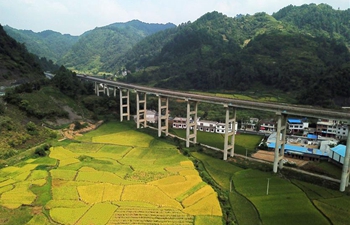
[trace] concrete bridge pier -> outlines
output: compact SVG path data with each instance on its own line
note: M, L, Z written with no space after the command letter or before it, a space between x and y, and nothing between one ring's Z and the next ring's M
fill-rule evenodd
M100 94L100 93L104 93L105 89L104 91L104 83L101 90L100 88L100 84L96 82L95 83L95 93L98 97Z
M230 150L230 156L232 157L234 156L234 152L235 134L235 130L236 112L236 108L228 106L226 103L224 106L226 109L225 128L224 148L224 151L223 160L227 160L228 151ZM233 110L233 115L231 119L230 118L230 110ZM230 132L229 130L229 127L231 123L231 126L232 128Z
M273 172L276 173L277 173L278 168L281 169L283 168L283 162L284 152L286 140L287 120L287 115L285 114L277 113L278 122L277 123L277 129L275 146L274 161L273 168Z
M105 92L108 97L110 96L110 89L105 83L104 88Z
M136 91L136 97L137 103L136 101L137 107L137 111L136 120L137 128L140 128L140 124L143 124L143 127L146 127L147 125L147 109L146 105L147 101L147 94L144 92L142 92Z
M113 89L113 94L115 98L117 95L117 87L114 86Z
M188 147L190 146L190 142L192 139L194 143L197 143L197 120L198 102L196 101L191 101L188 99L186 99L187 103L187 111L186 130L186 147ZM193 119L192 121L190 120L192 115L193 115ZM191 108L191 103L193 103L192 106ZM191 110L192 108L192 112Z
M168 97L161 98L163 97L159 96L158 97L158 137L161 137L162 131L165 131L165 135L168 136L168 127L169 111L168 109L169 101ZM163 106L163 101L161 100L165 100Z
M121 88L119 89L120 93L120 121L122 122L125 116L128 119L126 120L130 120L130 106L129 95L130 97L129 91L128 89L124 89L124 90Z
M350 131L347 138L347 142L345 156L343 165L341 178L340 191L343 192L345 191L345 188L349 186L349 180L350 172L349 168L350 152ZM350 129L350 126L347 127Z

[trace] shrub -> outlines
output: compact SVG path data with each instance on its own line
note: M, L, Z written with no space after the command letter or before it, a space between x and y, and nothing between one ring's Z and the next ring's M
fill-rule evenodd
M37 149L36 147L34 154L38 156L42 157L46 156L45 148L43 147L38 147Z
M37 128L35 124L36 123L34 123L30 121L30 122L27 123L26 127L28 134L33 135L37 135L38 133Z

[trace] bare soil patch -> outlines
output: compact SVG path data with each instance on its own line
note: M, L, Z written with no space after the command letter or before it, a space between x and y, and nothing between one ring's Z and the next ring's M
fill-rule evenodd
M253 154L252 153L252 157L255 158L270 162L273 162L274 160L274 152L260 150ZM308 163L308 161L301 160L287 157L283 158L289 161L287 162L293 162L299 167L300 167Z
M74 123L70 124L69 128L67 129L63 129L62 131L62 135L67 139L73 139L77 136L81 136L83 132L84 133L94 130L100 126L103 122L102 120L96 123L92 124L94 123L84 122L79 122L82 124L87 124L87 126L79 130L74 130L75 126L75 124Z

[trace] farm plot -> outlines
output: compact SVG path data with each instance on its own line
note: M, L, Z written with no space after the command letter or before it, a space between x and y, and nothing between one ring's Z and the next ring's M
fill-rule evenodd
M153 137L149 135L145 134L132 130L129 131L121 132L114 134L110 134L99 136L94 137L92 138L92 142L99 143L104 143L120 145L127 146L149 147L150 143L153 139Z
M273 175L273 174L248 169L248 170L241 171L234 174L233 179L234 184L237 191L246 197L255 205L259 212L262 222L266 224L330 224L327 220L312 204L305 194L297 187L290 182ZM267 183L269 177L269 191L267 196Z
M350 202L350 197L339 192L340 191L331 190L326 188L311 184L299 181L292 181L305 192L313 202L316 207L324 214L328 217L329 220L334 224L347 224L349 220L350 214L350 210L349 206Z
M61 146L54 144L48 157L27 160L19 166L8 167L0 170L0 205L11 209L31 205L40 208L37 214L26 221L30 224L40 223L47 224L51 221L61 224L144 224L156 223L191 224L201 224L201 221L220 221L222 214L216 193L201 179L192 162L186 157L180 154L176 148L170 144L142 133L130 129L125 131L120 130L116 133L112 133L112 128L108 127L108 132L99 132L100 136L91 136L91 140L96 141L95 143L65 143ZM32 185L44 187L31 189ZM48 213L43 213L40 209L44 209Z
M108 224L118 224L122 225L127 224L175 224L189 225L193 224L194 220L194 216L189 215L182 212L182 211L171 208L158 208L136 207L119 207L115 212L112 218L109 220ZM130 215L134 215L131 218Z
M0 205L10 209L16 209L23 205L29 205L33 203L37 196L30 190L31 185L42 186L47 182L46 178L48 175L47 171L35 170L38 164L27 164L20 167L9 167L1 169L0 172L3 181L0 184L0 195L1 193L0 201Z

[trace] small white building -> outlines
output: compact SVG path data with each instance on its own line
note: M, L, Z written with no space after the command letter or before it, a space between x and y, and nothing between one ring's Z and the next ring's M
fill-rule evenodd
M146 113L146 121L150 123L157 123L158 119L158 113L154 110L147 110Z
M216 127L216 133L218 133L225 134L226 124L224 123L218 123ZM229 123L228 132L232 132L232 123ZM236 123L235 121L235 134L237 133L238 125L237 121Z

